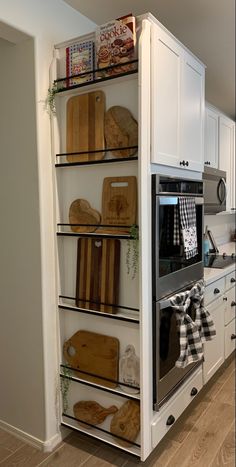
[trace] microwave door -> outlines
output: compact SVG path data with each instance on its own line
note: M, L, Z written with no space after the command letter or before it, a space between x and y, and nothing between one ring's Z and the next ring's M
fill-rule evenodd
M224 203L226 199L227 193L226 183L224 178L221 178L219 181L217 188L217 196L220 203L221 204L223 204Z

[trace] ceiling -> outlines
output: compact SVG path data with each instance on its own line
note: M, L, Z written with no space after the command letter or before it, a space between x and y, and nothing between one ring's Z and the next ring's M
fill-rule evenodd
M206 100L214 105L231 118L235 119L235 0L129 0L121 0L117 1L105 0L63 0L68 4L93 21L97 24L101 24L115 18L131 12L136 16L149 11L188 48L207 65L206 75Z

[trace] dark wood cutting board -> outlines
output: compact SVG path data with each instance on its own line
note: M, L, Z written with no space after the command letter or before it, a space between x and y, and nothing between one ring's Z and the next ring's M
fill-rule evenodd
M118 304L119 287L120 253L120 241L116 239L103 239L82 238L78 239L77 258L76 296L76 305L79 307L92 309L108 313L115 313L114 307L89 303L93 302L113 304Z
M88 93L71 97L67 102L67 111L66 142L66 153L86 151L105 149L104 128L105 98L104 91L95 91ZM97 153L87 153L82 155L74 156L68 154L66 159L70 162L80 162L103 159L105 154L104 152L99 152Z
M112 388L117 387L118 375L119 349L119 341L117 338L92 332L84 330L79 330L68 340L64 343L63 350L63 354L66 361L72 367L94 375L98 375L98 377L92 376L78 372L79 371L74 372L76 377ZM102 378L107 378L116 382L107 381Z

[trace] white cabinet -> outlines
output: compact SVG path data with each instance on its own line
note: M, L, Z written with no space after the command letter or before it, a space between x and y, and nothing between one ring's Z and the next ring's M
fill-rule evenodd
M203 168L204 150L203 146L204 124L204 95L205 69L203 65L189 53L170 35L157 25L153 24L152 29L151 54L152 125L151 146L151 162L201 172Z
M219 120L219 169L226 171L227 191L226 209L229 211L236 207L235 198L235 123L231 120L224 116L220 115Z
M224 306L223 297L221 296L213 301L207 308L213 320L215 326L216 332L216 336L212 340L205 343L204 346L204 357L203 370L204 384L209 380L224 362Z
M219 127L219 113L213 109L206 106L205 111L205 142L204 157L204 161L205 165L215 168L218 168L218 149Z

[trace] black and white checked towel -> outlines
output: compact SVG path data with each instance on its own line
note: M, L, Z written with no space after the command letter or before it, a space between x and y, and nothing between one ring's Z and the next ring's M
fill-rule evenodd
M180 345L180 354L178 359L175 363L176 367L183 368L192 363L201 360L203 357L203 341L212 339L216 334L214 324L208 311L204 308L203 303L204 286L202 281L198 282L190 290L177 294L170 298L170 304L176 313L176 319L179 333ZM196 311L196 318L194 322L188 313L188 309L192 304Z
M192 258L198 254L197 236L196 223L196 208L195 201L193 197L179 197L179 213L181 229L181 233L183 238L183 242L186 259Z

